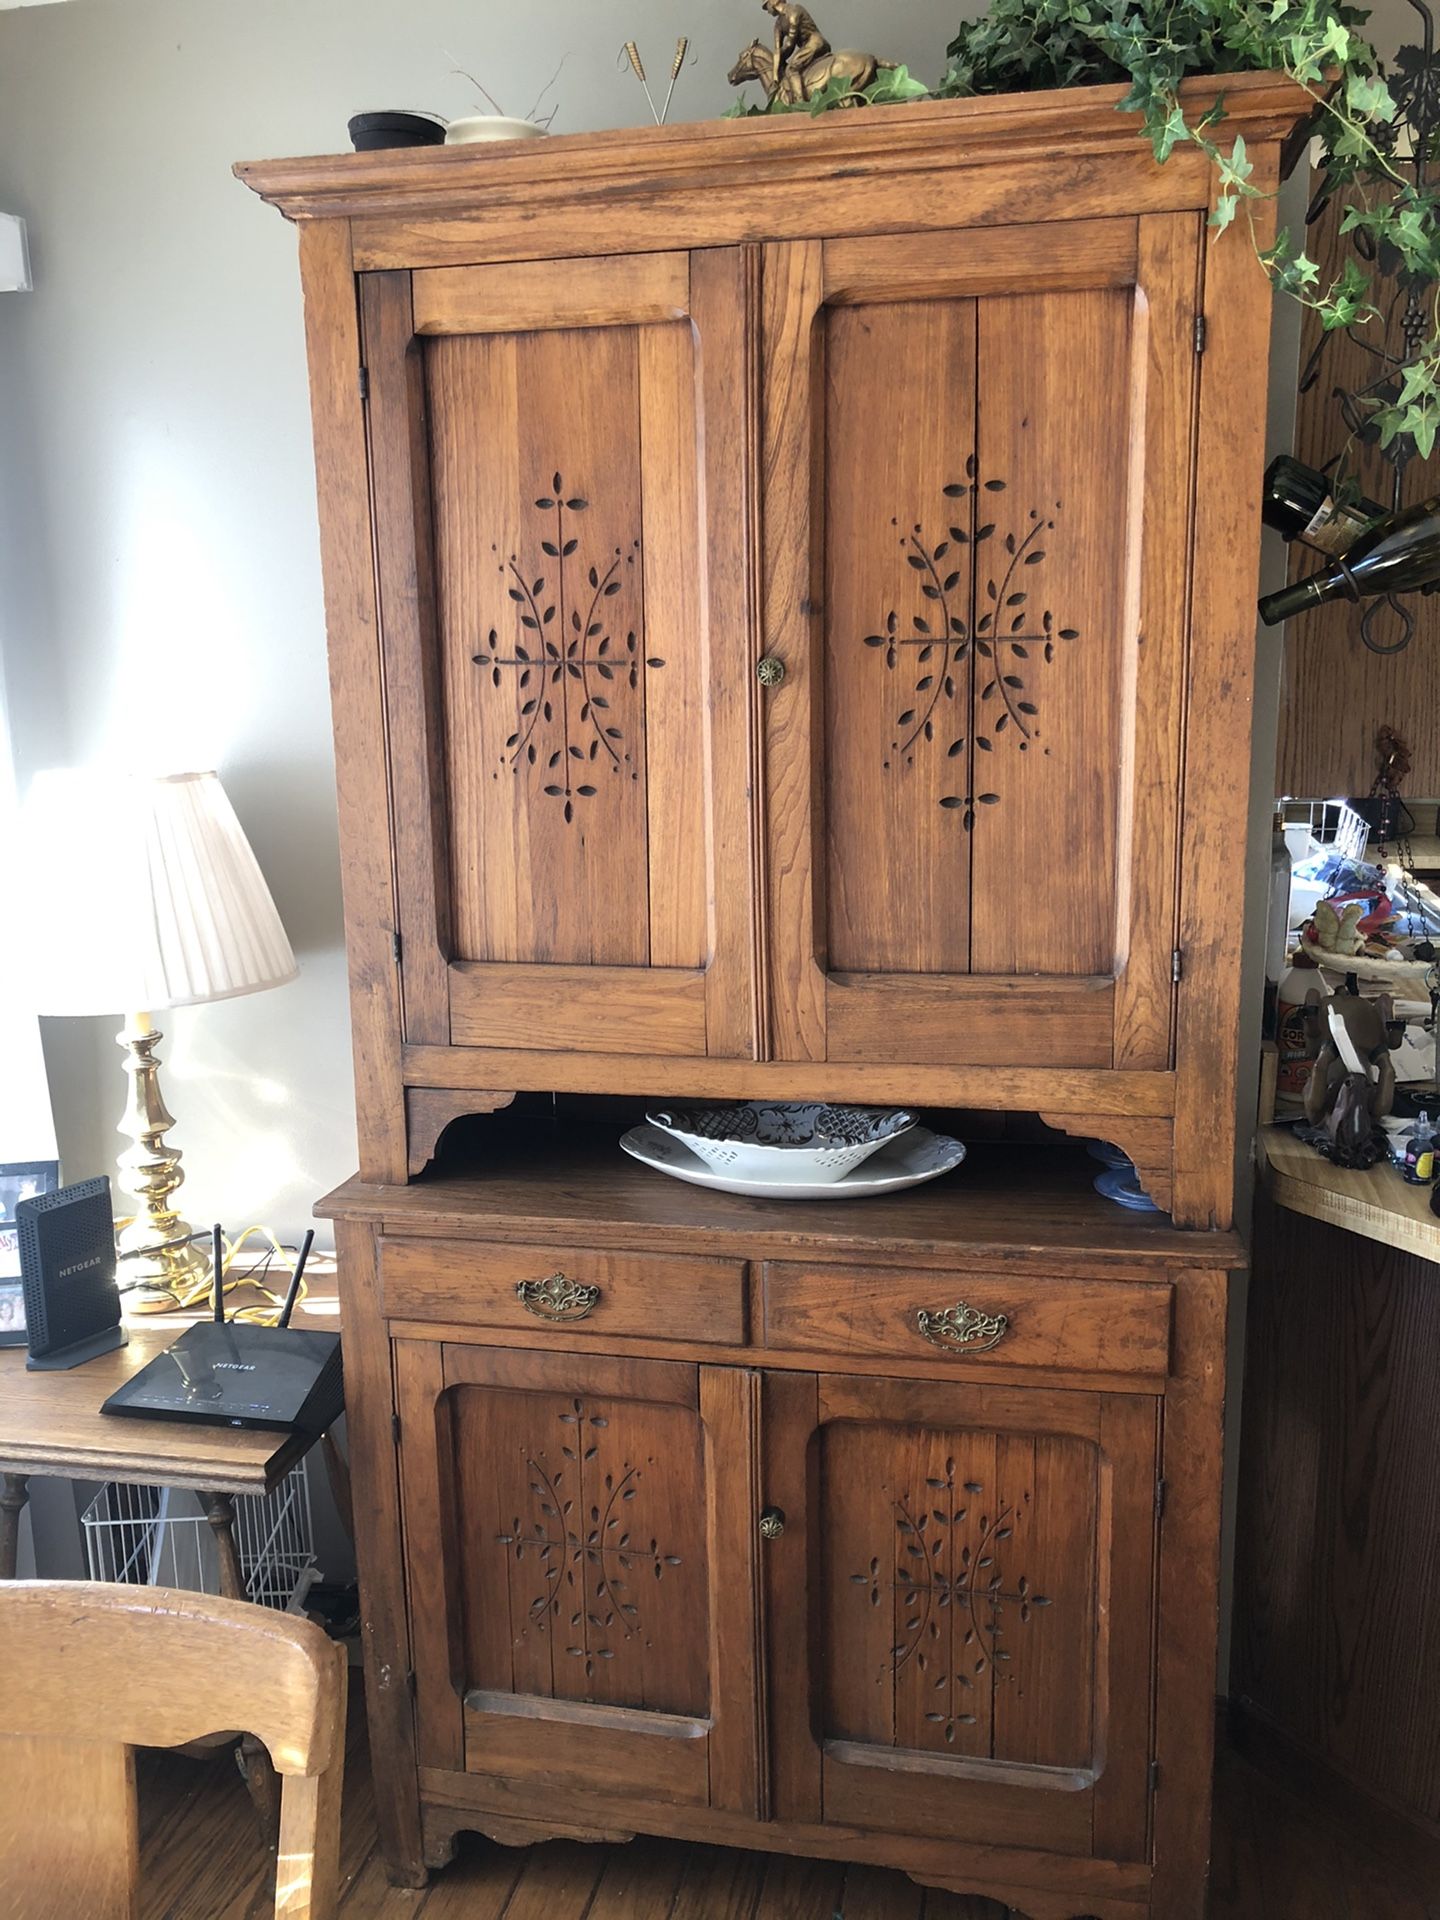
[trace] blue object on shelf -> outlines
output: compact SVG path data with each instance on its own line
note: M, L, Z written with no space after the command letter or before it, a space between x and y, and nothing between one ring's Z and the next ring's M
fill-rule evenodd
M1108 1168L1097 1176L1093 1183L1095 1189L1105 1197L1133 1211L1151 1213L1164 1212L1141 1188L1133 1166L1127 1159L1123 1166Z

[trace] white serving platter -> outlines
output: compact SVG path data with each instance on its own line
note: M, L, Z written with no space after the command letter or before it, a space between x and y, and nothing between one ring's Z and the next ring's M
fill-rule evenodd
M619 1142L625 1152L643 1164L685 1182L750 1197L784 1199L846 1199L907 1189L932 1180L958 1167L967 1153L962 1143L917 1125L883 1146L867 1160L838 1180L810 1182L745 1177L709 1166L672 1135L648 1123L629 1130Z

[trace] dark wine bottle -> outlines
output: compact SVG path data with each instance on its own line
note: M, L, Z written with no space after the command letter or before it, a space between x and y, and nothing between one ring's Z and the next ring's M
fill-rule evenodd
M1259 613L1266 624L1274 624L1314 606L1344 597L1357 602L1362 596L1426 590L1440 580L1440 500L1440 496L1380 518L1322 572L1259 600Z
M1386 511L1377 503L1362 498L1343 502L1336 501L1328 476L1284 454L1273 461L1265 473L1262 500L1262 520L1289 542L1300 540L1330 555L1343 554L1374 520Z

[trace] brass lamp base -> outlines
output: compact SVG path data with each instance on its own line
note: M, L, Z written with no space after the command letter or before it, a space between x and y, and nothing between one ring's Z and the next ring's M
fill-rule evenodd
M172 1308L209 1273L209 1261L203 1249L188 1242L194 1230L170 1204L183 1179L180 1151L165 1144L163 1136L175 1123L160 1093L155 1049L162 1037L148 1013L131 1013L116 1040L124 1051L130 1094L117 1130L132 1143L118 1158L121 1183L140 1202L135 1215L118 1234L118 1251L126 1257L122 1276L138 1285L127 1301L131 1311L162 1311Z

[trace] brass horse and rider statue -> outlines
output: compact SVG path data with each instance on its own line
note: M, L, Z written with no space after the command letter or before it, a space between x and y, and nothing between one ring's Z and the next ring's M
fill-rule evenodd
M793 0L762 0L763 9L775 18L773 46L756 39L741 53L727 78L734 87L754 79L764 87L767 109L776 105L803 106L838 81L847 89L840 104L861 104L866 89L872 86L881 72L894 71L896 64L869 53L833 50L806 7Z

